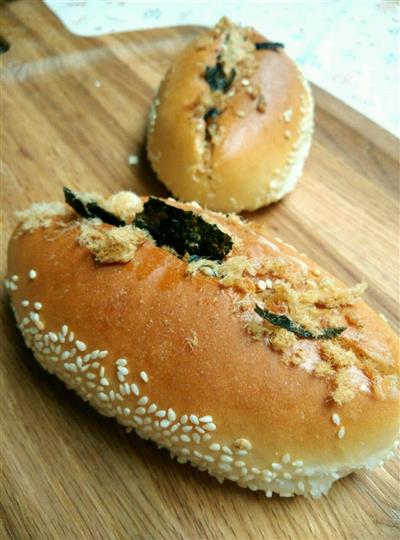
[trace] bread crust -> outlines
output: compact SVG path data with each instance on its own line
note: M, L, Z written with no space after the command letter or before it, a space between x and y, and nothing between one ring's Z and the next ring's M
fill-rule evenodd
M8 280L12 305L25 341L43 367L57 376L104 415L113 416L130 430L135 427L138 434L168 448L182 462L188 461L222 480L227 477L250 489L263 489L269 496L273 491L282 495L309 494L316 496L326 492L335 479L358 468L375 466L391 454L398 427L398 393L378 397L372 392L358 391L351 401L340 406L329 397L331 380L308 373L305 369L282 362L282 355L248 333L235 307L242 294L234 287L223 287L217 279L200 273L187 274L188 264L164 248L156 247L150 238L138 246L134 258L126 264L101 264L95 261L92 253L78 242L80 226L74 217L66 224L54 218L52 225L22 233L19 228L9 244ZM236 239L236 252L251 257L278 257L298 260L312 271L320 270L315 263L300 255L291 247L250 226L220 215L207 214L207 218L218 223ZM359 342L383 357L391 369L398 362L398 339L388 325L362 301L347 309L363 321L362 330L350 327L347 331L360 332ZM200 212L197 206L173 204ZM126 383L130 386L129 395L120 390ZM341 418L338 425L332 420L334 412ZM345 436L340 438L337 431L345 426ZM109 396L114 391L113 399L103 400L100 394ZM64 353L72 350L76 352L67 358Z
M310 147L313 128L313 102L310 88L293 61L282 50L254 51L251 58L256 62L256 70L247 77L237 78L234 96L229 99L223 113L214 120L219 135L207 143L206 123L199 113L200 104L212 104L214 95L203 75L207 66L214 66L222 38L211 29L208 34L199 36L177 58L161 84L158 94L153 103L149 121L147 146L149 159L159 178L177 198L188 201L194 200L211 209L226 212L239 212L243 210L253 210L276 201L293 189L300 175ZM247 92L249 87L259 88L266 105L262 113L257 106L257 99L252 99ZM249 36L254 43L266 41L263 36L253 31ZM240 81L247 83L244 87Z

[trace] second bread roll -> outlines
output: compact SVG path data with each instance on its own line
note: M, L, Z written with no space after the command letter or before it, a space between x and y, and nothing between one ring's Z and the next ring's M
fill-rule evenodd
M302 172L304 162L309 152L313 128L313 102L310 88L295 64L283 51L282 44L269 42L253 29L236 26L226 19L222 19L214 28L196 38L175 61L162 83L152 106L149 118L147 150L150 162L159 178L177 198L188 201L195 200L211 209L224 212L237 212L256 209L280 199L294 188Z

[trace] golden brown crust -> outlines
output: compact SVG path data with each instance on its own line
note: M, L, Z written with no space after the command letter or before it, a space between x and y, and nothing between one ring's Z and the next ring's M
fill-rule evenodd
M39 362L63 380L102 413L116 417L123 424L167 447L182 461L187 460L216 476L233 479L243 486L283 494L308 493L317 496L326 491L336 478L362 466L375 466L388 455L398 429L398 395L386 388L379 394L359 388L350 402L340 406L328 397L332 389L330 378L310 374L304 369L282 361L282 354L248 334L235 306L243 294L234 287L225 287L216 279L199 272L188 274L188 264L147 239L137 247L134 258L126 264L98 264L90 251L78 244L79 229L74 222L62 227L55 222L53 226L14 236L9 245L9 288L19 327ZM343 309L363 322L362 328L349 323L346 340L384 359L387 370L397 379L398 341L389 326L363 302ZM263 256L301 259L315 273L321 272L315 263L298 255L294 249L231 218L209 214L207 218L216 220L237 239L236 251L250 257ZM64 354L72 349L76 352L69 358ZM120 387L129 384L129 395Z
M148 133L148 155L154 170L175 196L183 200L195 200L212 209L226 212L252 210L279 199L294 187L309 149L312 134L313 112L312 96L308 85L294 64L282 50L252 52L250 60L244 59L237 67L238 72L230 91L222 96L220 92L212 92L203 75L207 66L215 66L217 53L221 51L221 36L213 29L192 42L176 60L163 81L151 111ZM214 120L211 141L207 140L207 129L203 114L222 100L224 112ZM243 29L251 43L265 41L262 35L250 30ZM230 23L222 35L238 30ZM249 87L259 94L254 98L249 94ZM260 95L265 106L259 109ZM250 63L250 75L246 74L246 66Z

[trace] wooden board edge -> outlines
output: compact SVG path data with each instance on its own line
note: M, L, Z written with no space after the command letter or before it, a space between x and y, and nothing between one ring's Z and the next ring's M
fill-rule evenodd
M316 104L324 110L361 135L391 158L400 162L400 139L362 114L317 85L311 82L314 97Z

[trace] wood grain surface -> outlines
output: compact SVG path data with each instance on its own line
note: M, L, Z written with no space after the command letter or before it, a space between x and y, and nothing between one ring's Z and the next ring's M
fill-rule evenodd
M357 473L335 484L328 497L319 500L267 498L262 494L244 490L227 481L223 486L204 473L172 461L166 451L161 451L98 414L39 367L24 346L3 292L2 298L1 425L1 538L26 539L289 539L398 539L399 466L395 460L374 472ZM166 194L146 163L143 147L147 111L158 84L171 61L199 29L181 28L127 33L95 38L82 38L69 34L55 17L38 1L19 0L1 5L1 33L12 46L2 57L2 142L1 153L2 179L2 277L5 271L7 242L15 221L13 213L34 201L62 198L62 186L107 194L122 189L132 189L141 194ZM366 298L374 308L385 314L393 325L398 326L398 163L364 135L360 135L322 107L317 107L315 139L302 181L294 193L280 203L245 217L264 223L279 236L295 245L351 285L365 278L370 286ZM127 165L130 153L140 156L138 166Z

